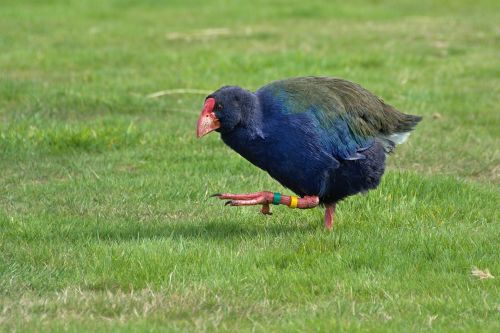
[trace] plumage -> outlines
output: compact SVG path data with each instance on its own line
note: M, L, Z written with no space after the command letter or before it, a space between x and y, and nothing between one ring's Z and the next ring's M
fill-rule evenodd
M223 141L250 162L269 173L273 178L300 196L318 196L321 203L333 204L348 196L375 188L384 174L386 154L391 153L396 145L404 142L421 117L401 113L359 85L346 80L326 77L300 77L272 82L253 93L235 86L223 87L207 97L217 102L214 113L220 122L219 132Z

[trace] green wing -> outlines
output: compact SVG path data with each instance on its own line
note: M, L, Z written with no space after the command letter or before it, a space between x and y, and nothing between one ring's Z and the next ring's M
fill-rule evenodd
M405 114L399 111L356 83L341 79L324 77L298 77L274 82L263 88L272 91L280 97L285 105L284 112L304 112L315 110L315 114L322 126L329 127L338 121L345 121L350 129L356 136L389 138L395 135L407 133L420 121L421 117Z

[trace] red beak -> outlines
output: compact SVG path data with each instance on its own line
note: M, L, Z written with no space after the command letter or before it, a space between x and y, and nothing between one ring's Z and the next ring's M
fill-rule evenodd
M215 104L215 98L208 98L205 102L203 109L198 119L197 126L197 137L199 138L219 128L220 126L220 122L213 111Z

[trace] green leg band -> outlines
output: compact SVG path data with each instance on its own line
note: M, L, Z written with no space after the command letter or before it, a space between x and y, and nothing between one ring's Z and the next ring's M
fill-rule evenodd
M279 205L280 204L281 194L276 192L274 193L273 202L271 202L275 205Z

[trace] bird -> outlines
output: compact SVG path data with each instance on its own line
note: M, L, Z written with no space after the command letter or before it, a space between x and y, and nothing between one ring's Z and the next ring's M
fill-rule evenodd
M253 92L237 86L224 86L207 96L197 123L196 136L200 138L213 131L219 132L223 142L251 163L266 172L283 186L297 195L288 195L270 191L263 191L244 194L217 193L212 196L226 201L226 205L237 206L262 205L261 213L271 214L270 205L285 205L291 208L307 209L320 206L325 208L324 223L327 230L333 230L336 205L345 198L374 189L379 185L385 170L386 159L396 146L406 141L410 133L420 121L422 117L401 112L358 84L341 78L309 76L291 78L275 81L265 85Z

